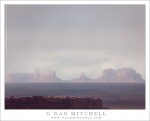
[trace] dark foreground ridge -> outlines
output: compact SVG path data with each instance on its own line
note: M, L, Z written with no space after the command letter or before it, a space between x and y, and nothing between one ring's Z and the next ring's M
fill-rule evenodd
M102 100L99 98L83 97L79 97L61 96L35 96L31 97L6 97L5 100L5 109L102 109Z

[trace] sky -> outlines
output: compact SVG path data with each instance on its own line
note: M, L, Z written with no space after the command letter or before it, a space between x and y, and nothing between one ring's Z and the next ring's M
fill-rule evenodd
M59 78L66 79L71 79L77 77L84 72L87 76L92 78L96 78L102 75L102 70L109 68L117 69L124 68L133 68L145 78L145 5L6 5L5 10L5 69L6 73L16 73L33 72L38 69L40 71L51 70L55 70Z

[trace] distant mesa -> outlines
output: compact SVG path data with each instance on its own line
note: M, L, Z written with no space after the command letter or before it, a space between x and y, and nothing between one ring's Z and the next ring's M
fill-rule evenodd
M54 83L61 82L61 79L56 76L56 71L49 70L48 72L44 73L40 73L39 70L37 70L34 77L32 81L40 83L42 82L43 83L51 83L49 82Z
M6 79L7 79L7 82L12 83L10 82L15 83L13 82L18 83L57 83L63 81L59 78L58 78L55 71L52 71L50 70L46 72L40 72L38 69L34 72L36 73L12 73L8 75Z
M102 76L99 77L94 79L90 78L85 75L85 73L82 73L78 78L74 78L69 80L64 80L58 77L57 76L56 71L48 70L50 71L45 72L41 72L38 70L37 69L35 73L12 73L6 76L6 82L11 83L144 83L145 81L140 74L135 71L134 69L130 68L125 68L116 70L111 68L107 68L109 69L105 69L102 73Z
M70 80L70 82L79 83L83 83L87 82L87 83L92 81L92 79L91 79L84 74L86 73L82 73L78 78L73 78L75 79Z
M125 68L117 70L115 70L110 68L105 70L104 69L102 76L97 79L98 81L102 82L102 81L106 82L121 83L138 83L145 82L141 75L138 73L133 69L129 68Z

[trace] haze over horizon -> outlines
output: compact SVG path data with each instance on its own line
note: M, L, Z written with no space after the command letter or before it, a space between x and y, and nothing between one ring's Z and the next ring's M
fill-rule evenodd
M5 39L6 37L5 46L5 68L6 74L13 73L21 73L26 72L31 73L35 69L50 69L55 70L60 78L67 80L75 78L79 76L83 71L89 78L97 78L103 75L102 71L111 68L118 70L124 68L128 68L135 69L136 72L141 74L143 79L145 79L145 5L6 5L5 10L6 10L5 19Z
M96 78L91 78L87 76L84 72L79 75L78 77L74 78L73 78L66 80L57 76L57 72L52 70L43 71L37 70L35 72L29 73L11 73L6 76L6 83L145 83L145 81L142 77L140 73L136 72L134 69L130 68L124 68L116 70L111 68L109 68L104 70L103 69L102 75L100 75Z

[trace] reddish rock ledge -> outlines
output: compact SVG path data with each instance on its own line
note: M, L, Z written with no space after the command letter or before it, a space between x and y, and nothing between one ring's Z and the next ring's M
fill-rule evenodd
M5 100L5 109L102 109L102 100L99 98L84 97L80 97L62 96L35 96L31 97L6 97Z

